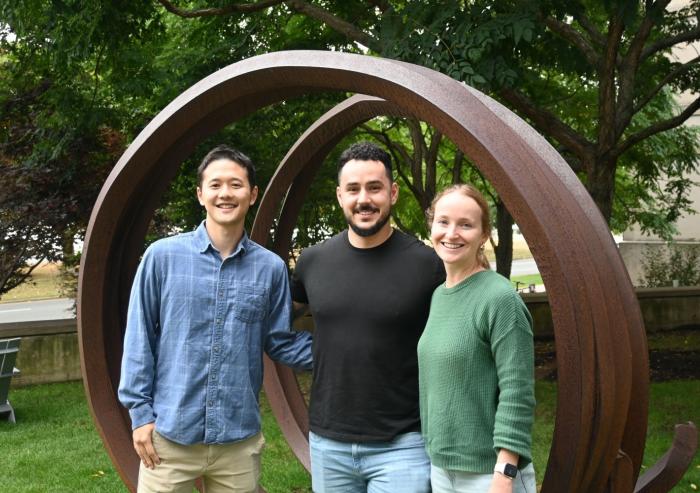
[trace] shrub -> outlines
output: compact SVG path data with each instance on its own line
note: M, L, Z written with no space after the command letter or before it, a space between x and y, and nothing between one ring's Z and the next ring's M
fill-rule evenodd
M679 286L695 286L700 285L700 245L689 245L681 246L670 243L663 247L646 247L643 253L642 267L643 274L639 281L643 287L668 287L673 286L673 281L677 280Z

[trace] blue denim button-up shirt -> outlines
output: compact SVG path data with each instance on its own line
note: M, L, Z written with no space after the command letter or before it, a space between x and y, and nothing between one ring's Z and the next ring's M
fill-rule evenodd
M312 369L311 334L291 330L291 303L286 265L278 256L253 242L245 234L234 252L223 261L209 239L203 222L195 231L156 241L148 248L137 271L130 298L118 398L129 410L133 429L155 421L156 431L171 440L182 444L234 442L260 432L260 419L258 398L263 376L263 350L273 359L298 369Z

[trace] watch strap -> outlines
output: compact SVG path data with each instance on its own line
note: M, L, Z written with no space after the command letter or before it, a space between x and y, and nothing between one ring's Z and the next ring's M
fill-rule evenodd
M494 467L494 472L498 472L511 479L514 479L517 475L518 469L515 465L505 462L496 463Z

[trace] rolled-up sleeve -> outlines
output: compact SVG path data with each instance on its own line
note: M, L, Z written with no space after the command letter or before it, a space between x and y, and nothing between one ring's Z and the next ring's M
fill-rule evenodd
M494 447L496 451L503 448L519 454L522 467L530 462L531 430L534 419L535 400L534 389L534 348L531 317L524 304L516 293L508 293L498 299L495 324L496 330L491 333L492 351L498 377L499 395L495 419L494 438Z
M147 250L139 267L132 287L128 309L127 323L125 335L118 397L120 401L129 411L133 429L155 421L153 406L153 386L156 358L156 344L159 320L160 302L160 286L154 252L150 249Z
M268 331L265 338L265 351L272 359L295 369L311 370L313 365L312 350L312 334L305 331L297 331L292 328L292 306L288 276L285 266L281 263L280 268L276 270L270 292L269 317Z

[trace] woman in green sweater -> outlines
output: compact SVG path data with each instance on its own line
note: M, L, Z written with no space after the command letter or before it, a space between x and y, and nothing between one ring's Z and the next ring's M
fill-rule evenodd
M507 279L492 271L484 254L484 245L491 233L488 205L481 194L470 185L453 185L436 196L428 212L432 244L446 268L446 282L435 290L426 327L418 345L419 376L422 429L431 463L431 480L433 492L516 493L536 493L535 475L531 460L531 430L534 414L534 362L531 318L522 300Z

